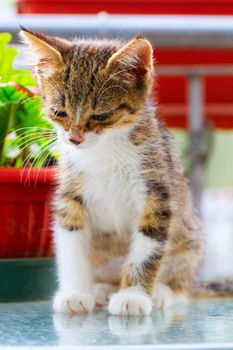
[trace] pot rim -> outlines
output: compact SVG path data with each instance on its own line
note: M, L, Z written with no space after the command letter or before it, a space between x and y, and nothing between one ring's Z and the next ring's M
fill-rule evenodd
M54 183L56 179L56 176L58 169L57 167L49 168L32 168L28 167L22 168L8 168L0 167L0 183L23 183L23 184L27 182L32 183Z

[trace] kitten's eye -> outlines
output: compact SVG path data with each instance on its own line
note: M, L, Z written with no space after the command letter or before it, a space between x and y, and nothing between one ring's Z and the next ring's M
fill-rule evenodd
M58 117L67 117L67 113L63 111L59 111L52 109L52 112Z
M112 115L112 112L109 113L95 114L91 116L91 118L97 121L102 121L106 119Z

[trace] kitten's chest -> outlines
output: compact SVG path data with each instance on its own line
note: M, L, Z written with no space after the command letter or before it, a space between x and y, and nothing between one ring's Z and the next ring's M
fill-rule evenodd
M83 170L85 174L85 182L84 197L87 207L88 219L95 230L103 232L120 232L124 233L130 230L140 211L143 202L144 194L144 185L140 175L140 156L130 144L127 140L119 142L116 140L110 140L113 142L109 142L96 149L95 158L83 164Z
M130 230L130 223L137 211L137 189L136 191L137 183L136 179L133 179L126 169L109 169L109 172L96 172L94 176L90 173L87 177L86 187L84 197L87 204L90 219L95 228L103 232L121 231Z

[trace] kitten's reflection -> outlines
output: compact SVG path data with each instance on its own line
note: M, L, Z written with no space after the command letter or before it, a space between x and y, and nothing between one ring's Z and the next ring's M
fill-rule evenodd
M54 328L57 334L59 340L59 344L62 345L74 345L78 343L80 339L79 331L77 330L82 330L83 326L86 322L85 318L80 316L80 317L70 315L60 314L56 313L58 314L54 314L53 319Z
M88 316L72 316L60 314L55 314L53 318L54 328L57 334L59 345L85 345L98 344L102 345L122 343L142 343L140 338L150 333L153 326L152 319L150 316L142 317L130 317L108 316L107 312L100 311Z
M154 311L151 316L125 317L109 316L108 323L111 334L118 337L118 343L123 344L154 344L160 342L160 337L168 332L174 323L181 323L185 320L187 313L187 308L183 306L181 308L177 309L172 308L168 309L164 312L157 310Z
M153 330L153 321L151 316L127 316L123 317L115 316L110 316L108 320L109 329L112 335L116 336L117 342L119 344L135 345L136 344L144 344L146 340L149 337Z
M169 310L164 313L157 311L150 316L127 317L111 316L108 315L107 310L99 310L88 316L72 316L61 314L55 314L53 319L54 323L54 328L58 337L58 341L60 345L95 345L134 344L156 343L162 332L163 334L169 331L169 327L175 322L182 322L185 318L186 313L184 308L178 312L175 310Z
M123 339L125 337L133 337L131 338L135 340L135 336L138 337L149 333L152 329L153 324L152 323L152 318L149 316L136 316L138 317L126 316L122 317L116 316L109 316L108 321L108 323L109 329L112 334L117 336Z

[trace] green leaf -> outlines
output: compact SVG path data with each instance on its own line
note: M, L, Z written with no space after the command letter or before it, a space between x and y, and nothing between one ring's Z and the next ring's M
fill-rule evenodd
M12 81L25 86L36 86L36 82L31 73L27 70L19 69L15 69L13 65L14 59L18 56L19 52L16 48L10 47L8 46L11 39L11 35L8 33L0 33L0 83L4 83Z
M0 164L2 167L3 163L3 159L5 158L5 154L3 153L4 149L4 146L6 138L10 130L14 125L15 121L15 117L17 109L17 104L11 103L7 102L9 103L5 103L5 105L0 106Z
M50 149L46 149L50 142L50 133L52 133L53 129L50 123L43 118L41 102L38 96L34 96L30 99L26 93L17 90L15 86L1 86L0 89L0 166L16 166L23 165L26 163L31 164L35 167L43 166L45 159L51 157ZM13 162L10 156L13 152L13 147L21 152ZM38 151L33 153L30 146L34 144L38 146ZM9 133L14 133L15 137L13 139L9 137Z
M52 125L43 117L41 101L38 96L29 97L26 89L20 89L19 85L26 87L37 85L32 75L26 70L15 69L13 64L15 58L18 54L18 49L8 46L12 36L8 33L0 33L0 166L13 166L18 167L27 164L31 165L35 167L40 167L44 165L46 160L53 156L53 160L55 155L51 153L50 146L52 143L51 139L54 137Z

